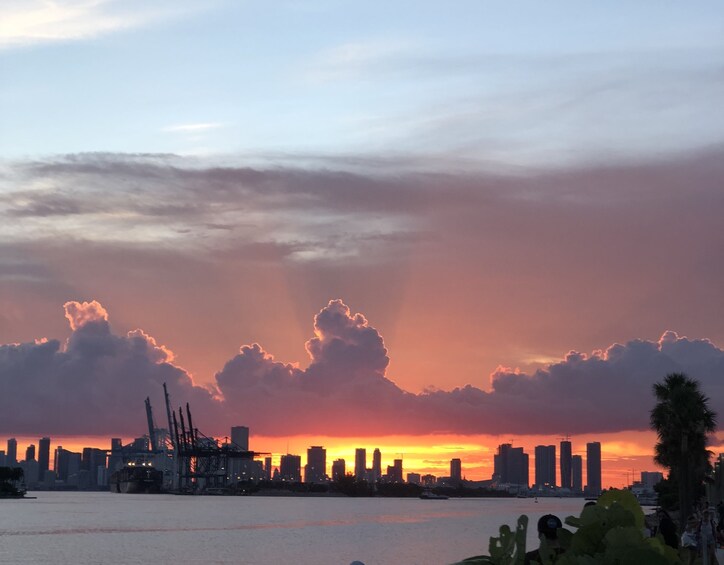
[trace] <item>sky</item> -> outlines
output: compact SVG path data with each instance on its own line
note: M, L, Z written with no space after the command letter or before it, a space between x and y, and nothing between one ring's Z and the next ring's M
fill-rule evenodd
M448 2L240 1L8 1L0 6L0 436L63 438L67 446L91 437L134 436L144 433L143 398L150 396L161 413L161 384L168 381L174 403L191 402L203 431L223 436L230 425L249 425L256 450L284 452L288 441L299 452L321 441L349 459L356 445L408 454L406 468L443 473L452 454L460 457L471 478L489 478L494 447L510 440L530 448L572 435L576 454L595 438L603 441L605 484L619 485L630 469L652 469L651 386L671 371L684 371L700 381L716 412L724 407L724 263L724 113L724 7L718 2L698 2L696 10L675 2Z

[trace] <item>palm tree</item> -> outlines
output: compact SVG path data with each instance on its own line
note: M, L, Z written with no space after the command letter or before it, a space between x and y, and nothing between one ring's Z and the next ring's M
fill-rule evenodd
M674 373L667 375L663 382L654 384L653 389L657 402L650 415L651 428L657 432L658 441L655 447L655 462L669 469L669 479L678 486L679 493L680 523L683 524L691 512L693 495L700 493L704 478L711 468L709 461L710 453L706 448L708 434L716 431L716 413L708 407L709 399L700 391L698 382L682 373Z

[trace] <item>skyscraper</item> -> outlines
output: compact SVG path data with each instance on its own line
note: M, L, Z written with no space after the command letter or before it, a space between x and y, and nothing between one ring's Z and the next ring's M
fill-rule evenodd
M571 465L572 449L571 441L566 440L560 441L560 464L561 488L571 489L572 485Z
M373 467L372 465L374 480L376 481L380 479L382 475L381 457L381 453L378 447L374 449L373 456Z
M339 480L345 477L346 469L345 459L338 459L333 462L332 467L332 480L335 481Z
M249 451L249 428L245 426L235 426L231 428L231 440L234 445L239 449L245 451Z
M40 481L44 480L45 472L49 470L50 450L50 445L51 441L49 437L44 437L39 440L38 449L38 474L39 472L38 480Z
M586 491L591 496L596 496L600 495L602 486L601 469L601 446L600 442L587 443L587 484Z
M30 444L27 448L26 450L25 461L27 462L36 460L35 459L35 455L36 451L35 446L34 444Z
M17 465L17 440L14 438L9 438L7 441L6 464L8 466L13 466Z
M355 478L358 480L362 480L366 478L366 448L357 448L355 451Z
M327 481L326 470L326 450L321 446L311 446L307 451L307 464L305 467L305 483L319 483Z
M575 493L581 493L583 490L582 467L582 457L579 455L573 455L571 460L572 462L572 491Z
M504 484L519 485L528 487L529 483L529 456L524 452L522 447L517 448L513 448L511 444L501 444L498 448L498 454L494 455L494 477L499 483Z
M288 454L281 456L279 472L282 480L293 482L301 482L301 456Z
M540 445L535 447L535 485L539 487L547 486L556 487L556 447L553 445L546 446Z
M453 458L450 462L450 477L451 483L455 484L459 484L462 480L461 458Z

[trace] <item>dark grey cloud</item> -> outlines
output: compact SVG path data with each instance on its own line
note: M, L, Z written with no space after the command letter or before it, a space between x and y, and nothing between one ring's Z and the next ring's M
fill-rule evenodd
M595 433L648 429L648 414L653 404L652 386L670 372L685 372L700 381L715 410L724 400L724 351L707 339L688 339L667 330L658 341L634 340L587 354L571 351L563 359L529 374L502 368L493 372L490 391L471 385L448 390L429 390L416 394L405 391L386 376L389 358L382 336L361 314L353 314L341 300L333 300L314 317L314 336L305 344L311 360L306 369L276 360L258 344L245 346L216 374L215 388L197 386L185 370L174 364L173 354L139 328L121 336L112 334L105 309L98 302L69 302L64 306L72 332L65 345L54 339L0 346L0 432L20 434L135 434L143 432L143 400L148 394L161 409L161 383L168 382L174 403L191 402L198 426L207 433L222 434L233 424L248 424L256 433L272 435L319 434L336 436L447 433L468 434Z
M0 429L10 433L82 435L141 434L142 401L148 394L156 400L156 406L161 407L161 384L167 381L172 397L178 402L188 400L204 413L209 414L214 403L209 390L194 385L186 371L171 364L172 354L139 329L124 336L113 335L104 308L97 302L69 302L64 307L73 332L65 344L57 340L42 340L30 343L0 345Z

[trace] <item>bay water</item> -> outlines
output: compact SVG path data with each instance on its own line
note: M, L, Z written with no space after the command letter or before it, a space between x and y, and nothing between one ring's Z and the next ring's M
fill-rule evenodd
M356 560L368 565L433 565L451 563L469 556L487 553L489 537L498 533L499 526L506 523L513 528L520 514L529 516L528 549L537 548L536 523L541 514L553 513L563 519L569 515L579 515L584 503L582 499L559 498L524 499L508 498L498 499L490 498L435 500L403 498L265 497L237 497L145 495L81 492L33 492L34 500L0 500L0 563L107 564L151 563L180 565L191 564L258 564L347 565Z

